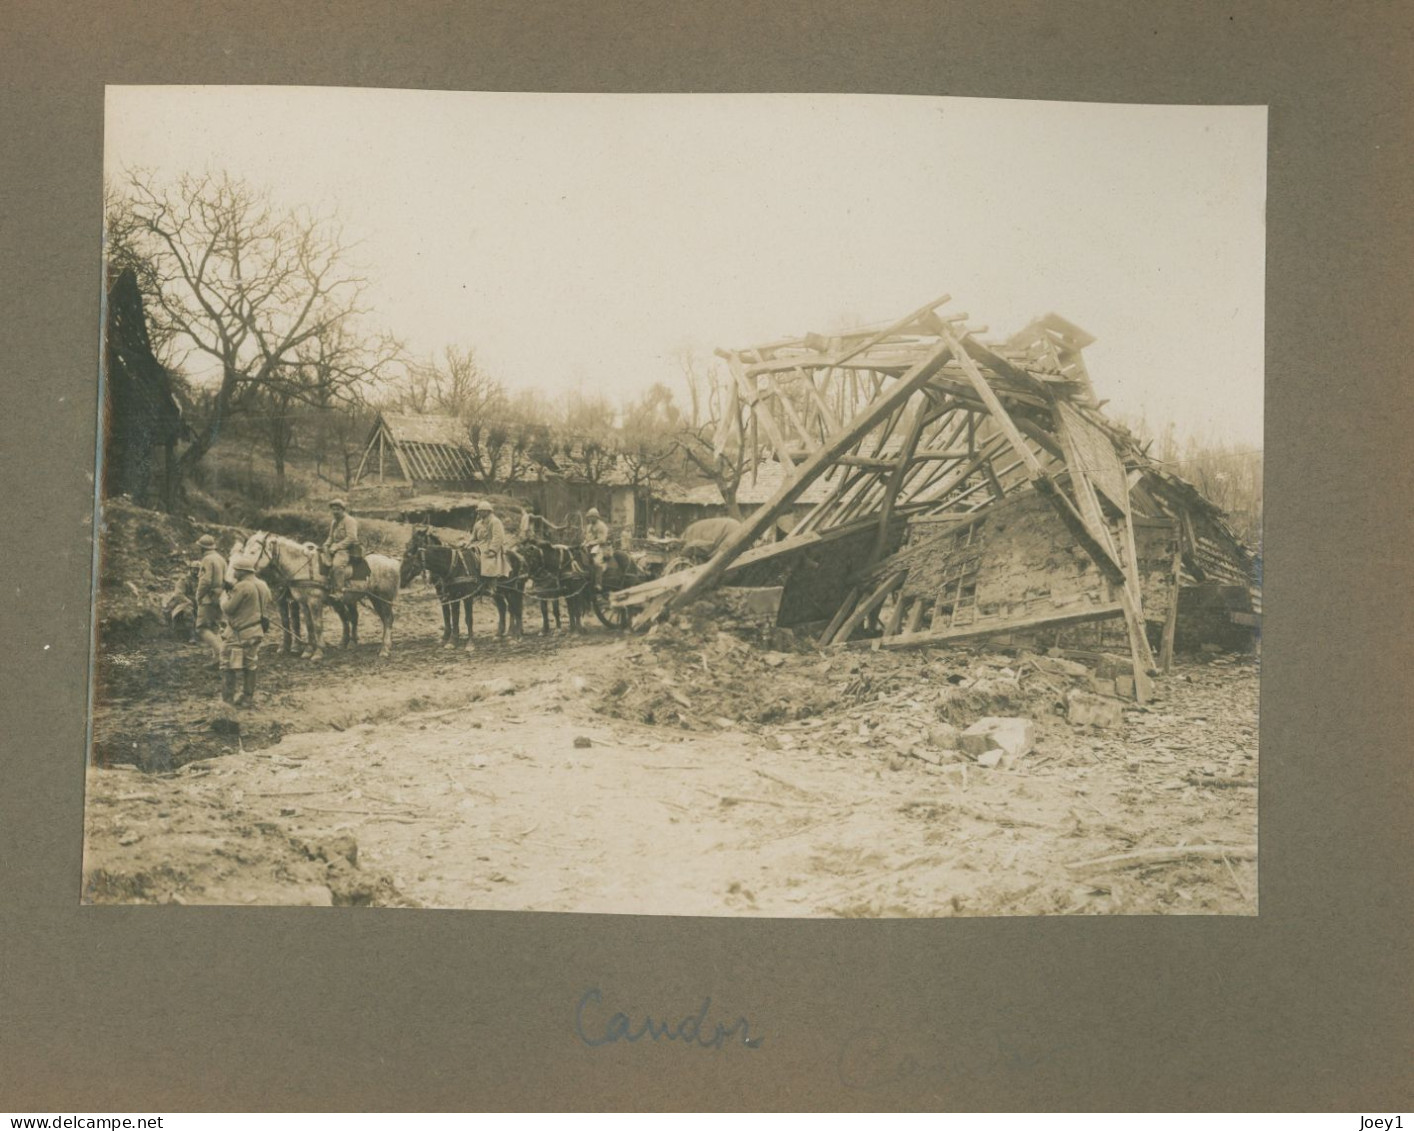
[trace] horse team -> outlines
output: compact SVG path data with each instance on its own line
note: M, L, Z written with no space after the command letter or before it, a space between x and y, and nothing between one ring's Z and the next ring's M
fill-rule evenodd
M283 636L281 650L290 653L298 643L302 657L316 661L323 657L323 610L331 606L341 620L343 647L358 645L359 605L367 601L379 618L383 631L379 658L389 657L397 593L423 574L432 582L443 614L443 647L471 647L473 603L478 597L491 597L498 613L497 638L522 635L525 597L540 601L543 632L549 633L551 614L560 628L562 602L572 632L582 631L584 611L592 610L607 627L625 627L626 619L609 608L608 593L645 579L630 555L617 550L600 563L593 561L586 547L527 540L509 552L510 576L483 577L476 547L447 543L426 526L416 527L400 561L380 554L366 554L367 579L347 585L339 599L332 599L317 547L267 532L257 533L246 541L241 551L274 593ZM466 641L462 642L461 613L465 611Z

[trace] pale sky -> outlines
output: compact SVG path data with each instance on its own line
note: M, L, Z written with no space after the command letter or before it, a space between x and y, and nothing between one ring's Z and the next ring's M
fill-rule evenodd
M1109 410L1259 448L1262 442L1266 129L1265 107L1173 107L855 95L555 95L280 87L108 87L104 164L111 175L133 165L168 175L224 170L270 190L281 204L337 213L370 279L376 321L424 357L451 343L474 347L482 364L509 387L536 386L551 394L579 386L618 401L661 379L683 397L676 356L685 345L705 353L843 325L890 321L942 294L998 338L1053 310L1098 338L1086 353L1097 393Z

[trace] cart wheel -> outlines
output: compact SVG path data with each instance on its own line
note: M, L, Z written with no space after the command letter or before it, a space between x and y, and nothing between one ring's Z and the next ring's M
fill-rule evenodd
M610 603L608 592L595 592L592 603L595 614L603 626L614 631L624 631L630 627L633 612L627 608L616 609Z

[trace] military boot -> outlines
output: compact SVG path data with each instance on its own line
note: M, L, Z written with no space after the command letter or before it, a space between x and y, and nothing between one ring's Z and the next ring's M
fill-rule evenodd
M234 704L236 700L236 692L238 672L234 670L223 670L222 675L222 684L221 699L228 704Z
M242 707L253 707L256 681L256 674L255 670L245 669L243 673L243 683L242 692L236 701L236 705Z

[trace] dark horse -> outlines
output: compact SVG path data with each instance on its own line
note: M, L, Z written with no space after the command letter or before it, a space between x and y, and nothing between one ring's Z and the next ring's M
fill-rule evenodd
M554 604L557 628L559 624L559 604L563 599L568 615L570 632L583 631L582 619L584 610L588 605L591 576L580 560L575 548L557 545L544 541L523 541L518 548L529 580L529 596L540 601L542 616L542 632L549 634L549 605Z
M465 610L468 649L472 646L473 622L473 602L477 597L489 596L494 600L498 615L497 639L504 638L508 629L513 636L522 636L524 566L519 554L511 551L507 556L512 569L511 577L485 578L481 576L479 555L474 548L446 545L429 528L417 527L404 552L401 568L401 585L406 586L418 573L426 572L441 602L444 623L443 644L448 649L459 647L461 610Z
M613 592L636 584L645 579L637 564L626 551L615 549L604 555L597 585L592 582L584 592L584 604L590 607L604 627L619 630L626 629L632 623L629 609L613 609L610 598ZM594 565L591 552L587 547L580 545L569 549L578 566L592 578L594 574Z

